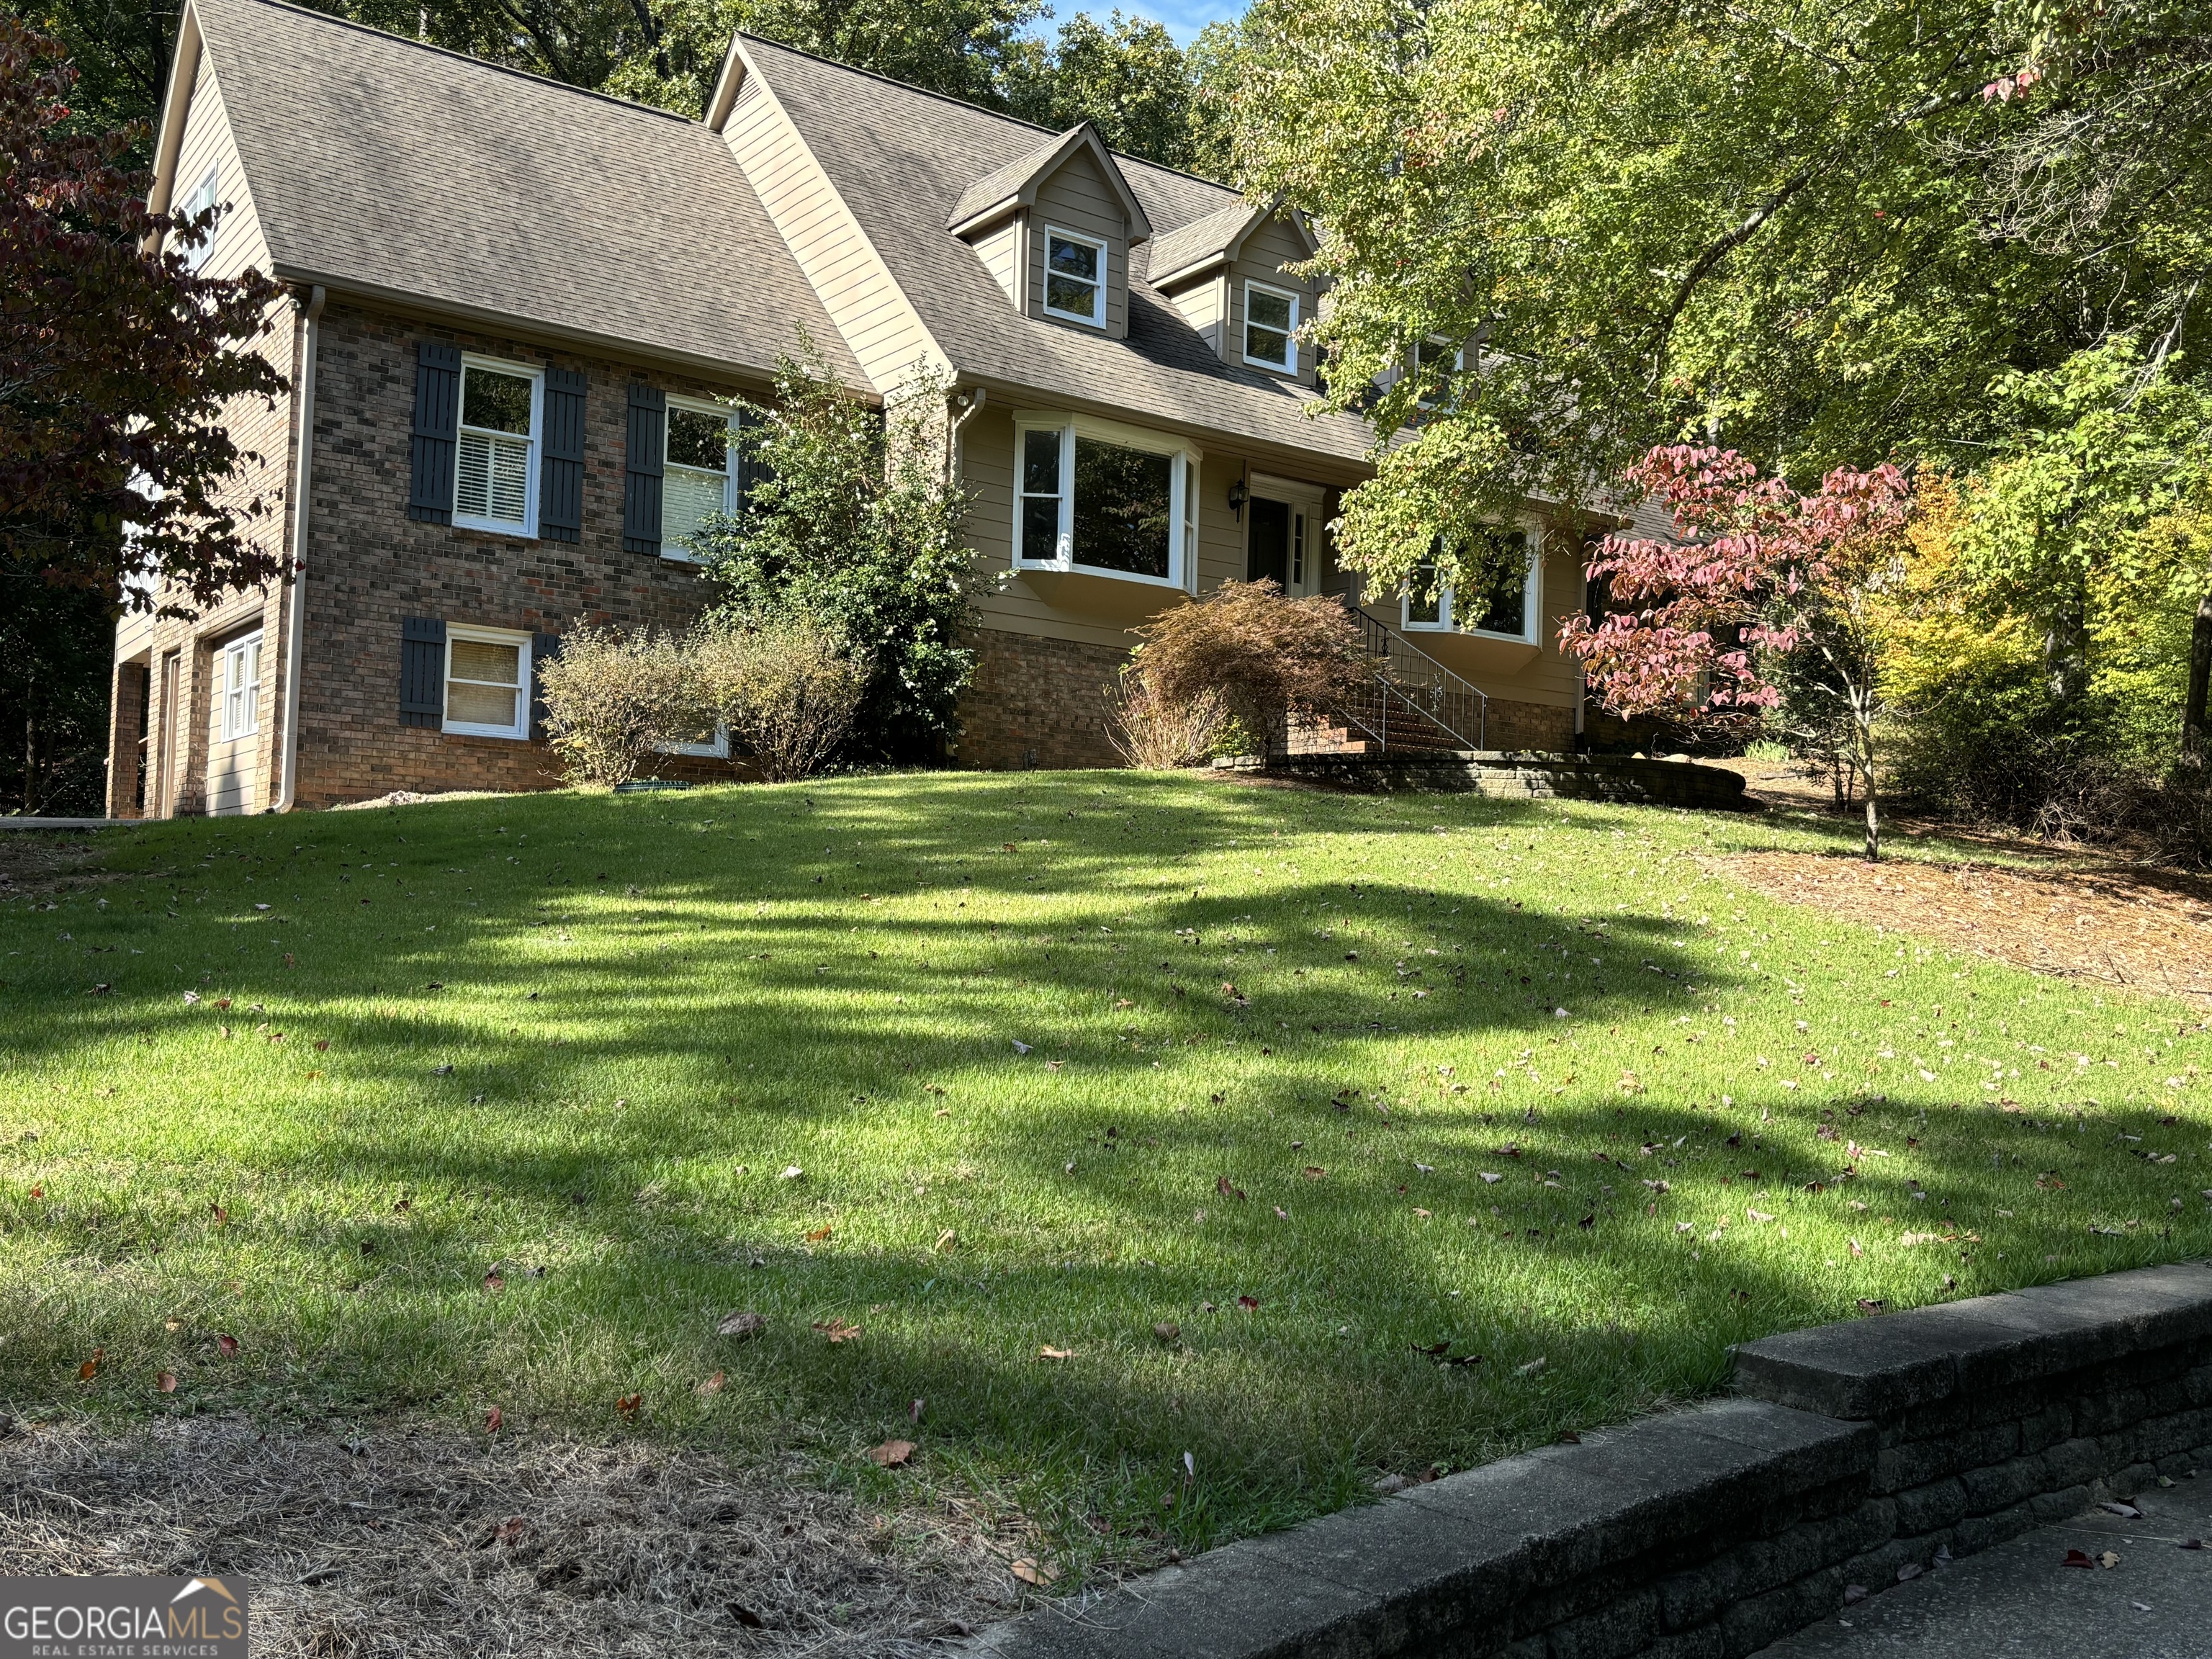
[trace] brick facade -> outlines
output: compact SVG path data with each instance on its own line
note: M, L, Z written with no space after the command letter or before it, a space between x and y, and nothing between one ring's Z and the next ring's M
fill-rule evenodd
M1572 708L1515 701L1492 696L1487 703L1486 742L1491 749L1558 753L1571 752L1576 748L1575 712Z
M724 397L738 390L495 337L416 325L398 317L332 304L324 319L319 353L298 787L299 804L311 808L406 790L526 790L554 786L558 767L543 744L455 734L402 724L398 708L402 624L410 616L538 634L561 634L580 624L688 626L712 595L689 563L622 549L627 385L638 379L678 394ZM427 337L520 364L580 369L587 375L582 531L574 544L421 523L407 518L417 342ZM730 777L727 763L672 757L656 770L666 776Z
M979 657L975 681L959 708L963 730L957 748L957 763L969 769L1005 769L1111 767L1123 764L1109 736L1108 695L1129 653L1118 647L984 629L975 637Z

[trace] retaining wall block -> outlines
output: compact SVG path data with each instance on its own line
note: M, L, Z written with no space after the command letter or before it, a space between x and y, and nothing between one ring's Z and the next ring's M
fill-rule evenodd
M2094 1501L2089 1486L2084 1483L2039 1494L2030 1501L2039 1523L2063 1521L2080 1513Z
M1960 1478L1970 1514L1985 1515L2020 1504L2050 1483L2048 1460L2032 1454L1966 1471Z
M1655 1587L1641 1586L1625 1594L1614 1593L1596 1608L1550 1629L1549 1644L1553 1659L1623 1659L1643 1651L1660 1635L1659 1595Z
M1896 1495L1899 1532L1908 1535L1931 1533L1952 1524L1968 1512L1968 1499L1963 1483L1956 1478L1949 1478Z
M2073 1414L2070 1406L2063 1401L2054 1401L2046 1405L2040 1412L2023 1419L2019 1425L2021 1452L2027 1454L2039 1453L2074 1436Z
M1953 1529L1954 1554L1962 1555L1978 1553L2033 1528L2038 1523L2031 1504L2024 1502L1988 1514L1971 1516L1960 1521Z

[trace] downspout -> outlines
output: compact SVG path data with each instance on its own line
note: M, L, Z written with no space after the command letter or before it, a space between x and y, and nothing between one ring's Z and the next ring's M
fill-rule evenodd
M946 442L946 474L948 483L957 484L957 471L960 461L959 441L963 426L986 404L987 390L979 386L971 389L965 396L966 407L948 422Z
M301 665L303 651L306 568L313 434L315 379L319 319L327 297L324 285L313 285L305 312L304 338L295 397L299 410L299 433L293 490L294 502L290 555L291 589L286 643L283 759L278 798L272 811L289 812L295 805L298 763L298 720Z

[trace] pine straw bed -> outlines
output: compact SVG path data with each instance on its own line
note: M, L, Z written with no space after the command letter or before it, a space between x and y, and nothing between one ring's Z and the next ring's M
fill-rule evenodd
M1728 873L1773 898L1820 907L1849 921L1932 938L1948 946L2036 971L2212 1006L2212 882L2164 871L2130 867L2034 869L1894 858L1870 866L1856 857L1765 852L1727 860Z
M974 1523L954 1512L868 1515L847 1498L800 1485L795 1470L742 1470L699 1454L647 1447L465 1441L450 1435L394 1431L351 1442L330 1435L260 1433L242 1420L185 1419L119 1436L75 1423L15 1430L0 1439L0 1575L236 1573L248 1583L255 1654L335 1659L432 1659L435 1656L794 1655L918 1656L1011 1609L1016 1586Z

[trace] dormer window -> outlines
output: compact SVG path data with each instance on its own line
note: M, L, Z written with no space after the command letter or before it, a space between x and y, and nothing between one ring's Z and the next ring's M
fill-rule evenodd
M1103 241L1048 227L1044 308L1049 316L1095 326L1104 326L1107 247Z
M1246 363L1285 373L1297 372L1297 349L1294 335L1298 321L1298 301L1297 295L1255 282L1245 283L1244 357Z

